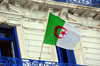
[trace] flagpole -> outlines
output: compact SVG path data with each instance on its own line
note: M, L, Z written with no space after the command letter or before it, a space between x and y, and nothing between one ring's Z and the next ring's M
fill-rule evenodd
M79 40L82 52L83 59L84 61L84 63L86 66L84 54L82 46L81 39ZM78 29L79 31L79 28Z
M45 34L44 32L44 36L41 48L39 59L41 59L41 56L43 48L43 44L45 36ZM47 25L49 17L50 9L49 7L48 11L47 16L48 14L47 18L48 16L46 23L45 32L46 32Z
M84 63L86 66L84 54L81 42L81 38L79 42L80 42L82 52Z

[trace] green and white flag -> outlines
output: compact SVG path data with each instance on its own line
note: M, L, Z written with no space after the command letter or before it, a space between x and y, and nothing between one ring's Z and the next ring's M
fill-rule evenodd
M45 44L49 44L58 46L62 48L68 49L72 49L70 50L74 49L79 40L80 40L81 34L78 30L78 29L73 26L70 24L66 22L60 18L50 13L47 26L45 35L44 42Z

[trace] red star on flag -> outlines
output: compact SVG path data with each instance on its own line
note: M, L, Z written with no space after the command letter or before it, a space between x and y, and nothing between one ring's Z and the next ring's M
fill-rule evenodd
M61 34L63 35L61 36L67 35L66 32L67 31L61 31L60 35Z

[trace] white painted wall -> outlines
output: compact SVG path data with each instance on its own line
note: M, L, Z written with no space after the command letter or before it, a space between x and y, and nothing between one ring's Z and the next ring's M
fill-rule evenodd
M25 22L24 20L23 25L23 30L25 38L26 49L28 58L35 59L39 59L41 48L43 42L44 36L44 35L45 31L44 33L45 28L45 24L43 23L39 23L35 21L29 22L30 21ZM42 55L41 58L42 60L46 60L50 61L54 59L52 57L50 45L48 45L44 44L43 47Z
M76 27L77 27L82 34L81 40L79 42L76 47L74 51L75 51L76 60L78 64L82 64L83 65L84 64L92 66L100 66L100 62L99 64L100 60L100 46L99 48L100 44L100 30L98 30L100 24L100 20L95 20L90 17L86 18L87 17L80 17L76 16L77 19L78 17L78 20L73 22L73 20L69 19L69 21L67 22L71 23ZM68 16L73 19L75 18L71 16L72 17Z
M36 20L31 20L31 21L23 19L23 23L22 21L23 25L23 31L25 42L26 48L27 58L34 59L40 60L39 59L40 53L42 44L43 42L45 30L46 28L45 29L46 25L46 20L44 20L43 19L44 17L48 18L45 16L49 15L46 13L49 11L45 11L33 10L32 15L32 17L36 17ZM55 52L56 50L54 46L51 47L51 45L45 44L43 44L43 50L41 56L41 60L54 61L58 61L56 53L58 52ZM38 20L39 17L41 20ZM42 19L43 21L41 22ZM29 15L28 13L27 15Z
M20 13L21 12L17 13L15 11L11 10L9 11L6 7L6 5L3 5L1 10L0 11L0 23L5 23L12 26L16 26L17 27L17 31L19 42L21 53L22 58L37 59L39 59L39 57L41 49L40 50L43 41L45 30L46 24L46 20L43 18L46 17L47 19L47 12L49 11L47 11L33 10L32 15L33 16L31 16L30 15L29 10L29 8L24 8L20 7L19 9L20 9L25 12L24 14ZM98 30L100 27L100 20L95 20L90 17L79 17L76 15L72 15L68 13L68 18L65 17L65 14L62 15L62 18L66 21L78 28L81 33L82 33L82 37L78 44L77 45L74 51L77 63L77 64L81 64L84 65L84 64L92 66L92 65L95 66L100 65L100 52L99 54L100 50L100 41L99 43L100 39L100 35L99 37L100 30ZM56 50L54 46L44 44L43 49L42 56L42 60L54 61L58 61L57 54ZM53 13L58 16L59 15L59 11L58 13ZM33 19L31 20L29 20L30 16L31 18ZM3 16L4 18L4 19L2 18Z
M40 53L42 44L43 42L45 30L48 14L48 9L47 11L43 11L35 10L32 12L32 17L31 15L30 17L29 8L21 8L22 11L18 13L17 14L14 10L10 10L10 12L7 8L6 10L6 6L3 6L3 7L0 13L1 18L0 23L5 23L11 26L15 26L17 27L17 31L19 43L21 54L22 58L26 58L31 59L39 60ZM41 60L51 61L55 61L58 62L57 54L55 46L52 46L47 44L43 44L43 50L41 56ZM24 11L26 13L22 14L24 13L20 13ZM31 16L32 20L29 20L29 19ZM45 17L46 19L43 18ZM16 8L15 6L14 8ZM3 10L3 14L2 12Z

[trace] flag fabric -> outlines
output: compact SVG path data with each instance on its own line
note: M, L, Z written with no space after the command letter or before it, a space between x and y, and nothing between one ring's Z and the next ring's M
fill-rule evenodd
M56 16L51 13L50 12L48 22L45 35L44 42L45 44L49 44L58 46L62 48L67 49L73 50L77 44L80 39L81 35L82 34L78 31L79 30L70 24L66 22L60 18Z

